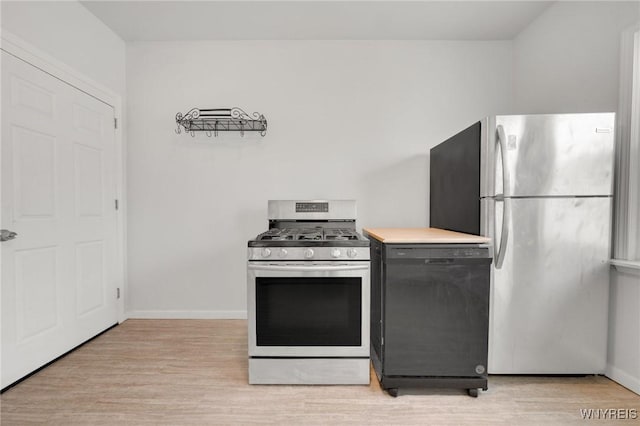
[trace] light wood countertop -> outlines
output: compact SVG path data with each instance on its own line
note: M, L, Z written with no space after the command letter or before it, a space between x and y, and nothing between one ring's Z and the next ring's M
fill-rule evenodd
M376 239L385 243L465 243L482 244L490 242L490 238L435 228L362 228L365 236Z

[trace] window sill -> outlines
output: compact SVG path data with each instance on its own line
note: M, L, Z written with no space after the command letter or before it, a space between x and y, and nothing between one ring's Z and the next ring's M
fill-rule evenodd
M615 267L618 271L623 272L636 274L640 275L640 261L635 261L615 259L611 259L610 264Z

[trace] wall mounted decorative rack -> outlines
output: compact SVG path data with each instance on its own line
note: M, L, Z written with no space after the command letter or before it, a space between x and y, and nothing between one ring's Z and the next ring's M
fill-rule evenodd
M267 125L267 121L263 114L255 112L250 115L239 108L235 107L234 108L214 109L203 109L193 108L185 114L178 112L176 115L176 122L177 126L176 133L180 134L184 128L184 132L195 136L195 132L204 132L209 136L218 136L219 132L239 131L242 137L246 131L258 132L262 136L266 135Z

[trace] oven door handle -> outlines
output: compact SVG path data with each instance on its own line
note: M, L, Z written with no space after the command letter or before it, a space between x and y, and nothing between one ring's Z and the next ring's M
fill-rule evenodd
M330 265L326 266L320 265L306 266L290 265L292 264L284 265L270 265L248 264L248 269L254 270L273 271L289 271L287 272L296 271L306 272L325 271L346 271L365 270L369 269L369 263L367 262L361 265Z

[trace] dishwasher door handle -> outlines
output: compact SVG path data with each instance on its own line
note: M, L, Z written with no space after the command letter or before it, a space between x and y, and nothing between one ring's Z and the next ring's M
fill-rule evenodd
M427 264L451 264L455 263L456 259L448 258L435 258L431 259L424 259L424 263Z
M451 258L413 258L415 259L407 258L387 258L386 263L392 265L421 265L442 266L453 266L460 265L479 264L492 263L492 258L488 255L486 256Z

